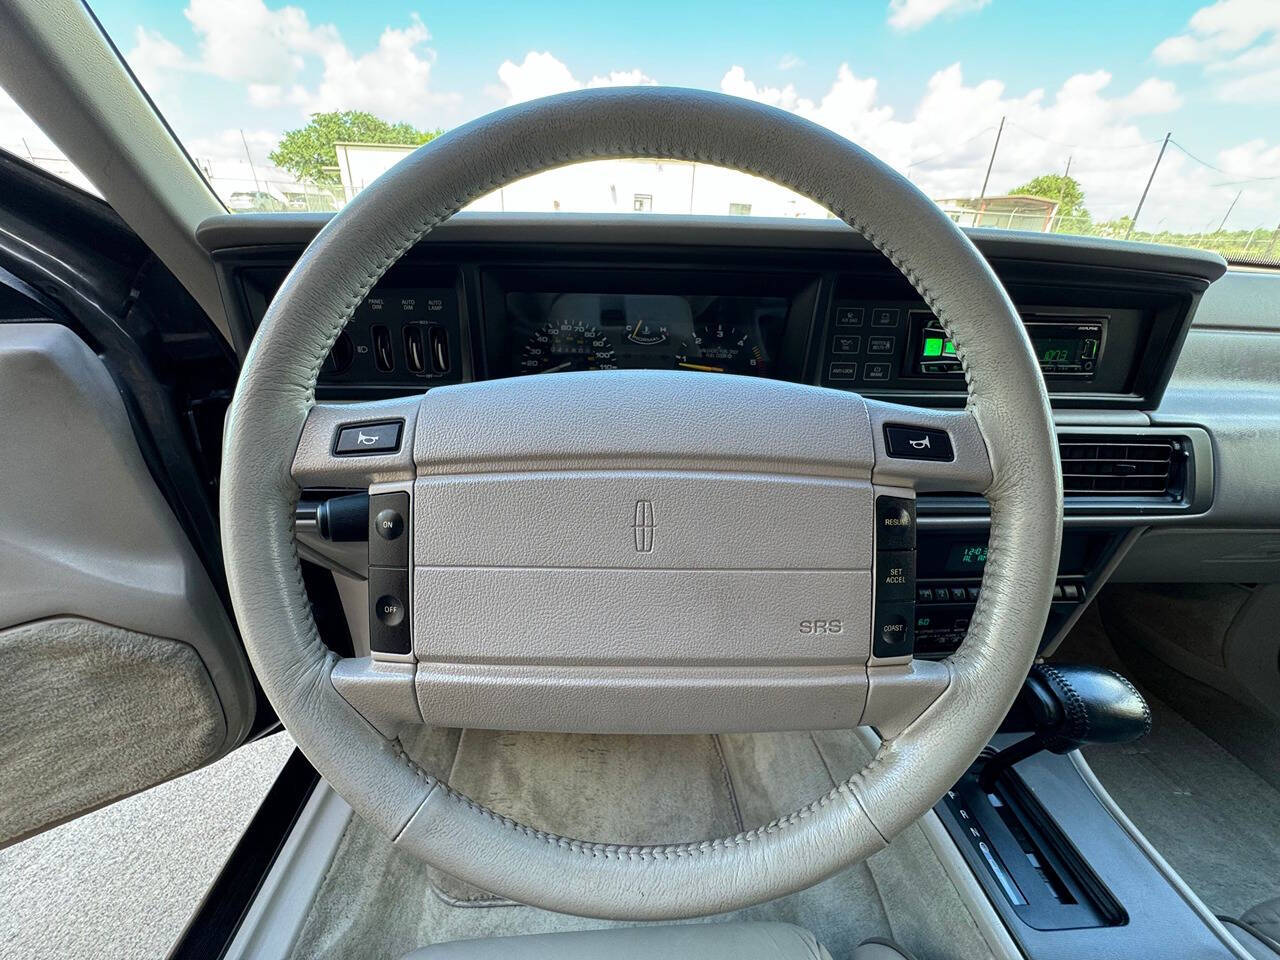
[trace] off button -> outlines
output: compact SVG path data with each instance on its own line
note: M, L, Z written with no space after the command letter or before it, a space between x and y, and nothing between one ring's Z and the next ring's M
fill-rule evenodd
M375 613L378 619L386 626L393 627L399 626L404 620L405 611L403 602L397 597L388 594L378 597L375 606Z

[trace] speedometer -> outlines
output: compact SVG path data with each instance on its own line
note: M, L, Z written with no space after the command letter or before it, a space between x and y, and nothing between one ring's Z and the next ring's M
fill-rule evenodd
M614 346L609 337L597 326L567 320L563 322L549 322L537 328L530 334L523 347L517 365L519 373L527 374L569 371L617 369L618 362Z

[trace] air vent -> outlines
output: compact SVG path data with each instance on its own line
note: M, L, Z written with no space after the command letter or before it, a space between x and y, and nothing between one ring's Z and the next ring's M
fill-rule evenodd
M1084 436L1060 434L1058 438L1065 494L1069 496L1098 496L1176 499L1181 495L1185 458L1182 442L1176 437L1124 435Z

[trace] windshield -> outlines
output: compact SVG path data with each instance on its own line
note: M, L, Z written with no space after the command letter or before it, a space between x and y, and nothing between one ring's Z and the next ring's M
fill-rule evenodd
M96 0L94 13L229 210L277 212L335 210L406 153L439 133L506 104L586 86L659 83L711 89L780 106L844 134L905 174L962 225L1127 238L1208 248L1237 261L1280 261L1280 4L1272 0L1223 0L1214 4L1081 2L1065 6L994 0L910 0L844 5L810 2L764 5L651 2L588 11L572 3L511 4L485 2L414 7L391 3L274 2L270 0L192 0L184 7L159 0ZM820 206L755 178L698 164L633 160L599 162L529 178L472 205L484 210L828 217Z

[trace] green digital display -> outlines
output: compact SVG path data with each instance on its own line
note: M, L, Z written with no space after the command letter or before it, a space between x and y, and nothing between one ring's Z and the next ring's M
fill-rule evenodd
M954 543L950 549L947 561L947 567L949 571L961 572L967 570L979 570L985 566L988 554L988 545L984 543L962 543Z
M926 336L923 345L923 357L955 356L955 347L953 342L949 339L937 336Z
M1053 336L1046 332L1047 325L1036 325L1028 331L1041 368L1047 374L1092 374L1099 354L1100 338L1097 332L1100 328L1094 325L1084 325L1071 331L1071 336ZM958 374L960 370L955 344L943 332L933 327L926 327L921 334L918 363L920 372L928 374ZM1059 325L1053 325L1055 331Z

